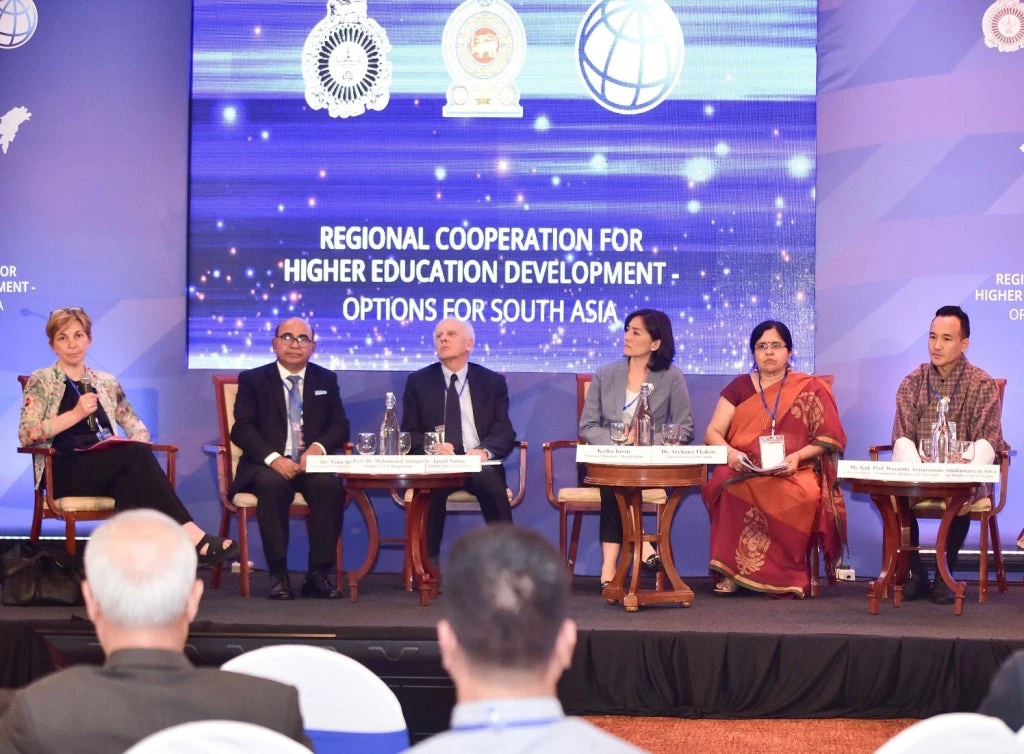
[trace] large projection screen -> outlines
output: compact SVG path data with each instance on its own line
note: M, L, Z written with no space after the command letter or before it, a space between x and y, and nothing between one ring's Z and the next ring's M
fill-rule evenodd
M306 316L317 329L317 362L334 370L413 370L433 361L432 329L444 317L471 318L477 334L473 358L504 372L584 372L620 356L623 318L638 307L661 308L673 318L678 364L686 373L727 374L749 368L749 330L762 319L782 319L794 332L798 367L811 372L814 354L816 1L772 0L756 3L710 0L545 0L448 2L360 0L250 2L194 0L188 294L188 367L238 370L266 362L274 324L286 316Z

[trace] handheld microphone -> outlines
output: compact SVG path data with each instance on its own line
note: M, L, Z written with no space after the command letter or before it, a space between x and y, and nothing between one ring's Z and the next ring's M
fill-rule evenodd
M91 378L87 370L79 381L82 389L82 395L95 391L91 389ZM87 423L89 430L94 432L98 431L98 423L94 412L87 417Z

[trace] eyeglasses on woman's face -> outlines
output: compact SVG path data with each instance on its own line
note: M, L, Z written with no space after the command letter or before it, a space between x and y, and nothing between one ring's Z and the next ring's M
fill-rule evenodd
M772 342L761 342L754 345L755 350L763 352L776 351L786 349L786 345L782 342L774 341Z

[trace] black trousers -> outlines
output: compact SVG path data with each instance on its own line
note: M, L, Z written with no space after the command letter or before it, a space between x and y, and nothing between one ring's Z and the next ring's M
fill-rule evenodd
M946 551L946 558L950 571L954 570L958 560L959 552L965 541L970 526L970 517L965 515L954 518L947 532ZM908 555L909 571L927 583L928 575L919 551L913 549ZM919 543L919 526L916 516L911 515L910 530L911 545L916 547Z
M607 542L621 545L623 541L623 529L622 520L614 492L614 488L605 486L599 488L601 499L601 505L599 519L599 539L602 543Z
M503 466L485 466L466 480L463 488L432 490L427 522L427 554L435 563L440 552L446 515L446 498L458 489L464 489L474 495L480 503L481 511L486 522L512 522L511 508L507 493L505 472Z
M291 480L286 479L270 467L262 467L245 489L258 498L257 516L265 556L272 573L286 570L289 530L289 508L296 492L301 493L309 506L307 524L309 539L308 570L330 570L334 567L337 542L341 532L344 507L344 492L338 478L332 474L300 474Z
M105 450L54 456L54 496L105 496L114 498L116 511L144 508L156 510L166 514L180 524L191 522L192 517L172 488L164 470L150 448L140 442L113 446Z

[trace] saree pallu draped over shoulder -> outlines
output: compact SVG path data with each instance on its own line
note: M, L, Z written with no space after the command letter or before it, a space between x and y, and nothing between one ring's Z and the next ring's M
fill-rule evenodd
M765 404L772 408L779 397L775 432L784 437L787 455L811 444L824 448L824 454L802 464L792 476L760 475L735 471L724 465L718 466L702 492L711 517L710 567L746 588L767 593L806 596L810 588L808 553L813 542L821 544L830 581L834 581L836 564L846 544L846 513L844 500L836 479L836 460L845 447L846 438L830 386L812 375L790 372L785 381L765 388L763 395L757 393L747 375L742 396L726 434L726 442L758 463L760 459L759 437L771 433L771 418Z

